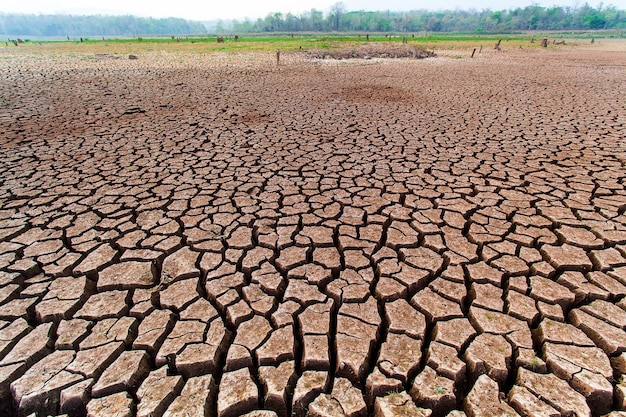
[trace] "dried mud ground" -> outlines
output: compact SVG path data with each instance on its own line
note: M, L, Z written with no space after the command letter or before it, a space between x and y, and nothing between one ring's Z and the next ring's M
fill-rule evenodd
M286 54L277 68L272 54L213 54L144 51L137 60L98 58L84 52L57 54L35 46L0 50L0 402L4 415L136 416L282 416L291 415L332 416L550 416L625 415L626 401L626 249L625 135L626 47L594 45L542 50L485 50L475 58L454 59L455 53L424 60L379 60L324 63Z

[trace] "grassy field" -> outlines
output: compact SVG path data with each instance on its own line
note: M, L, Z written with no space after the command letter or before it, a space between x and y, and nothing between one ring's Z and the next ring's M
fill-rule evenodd
M380 42L401 43L405 37L408 43L429 50L464 50L482 47L493 48L496 42L501 41L502 48L540 48L539 39L546 37L553 40L569 43L587 41L591 39L607 39L619 37L619 32L614 31L555 32L545 33L528 32L512 34L441 33L431 34L369 34L369 40L365 34L344 34L300 33L292 35L287 33L269 35L265 34L240 36L236 39L234 35L223 36L223 42L219 44L217 36L159 37L147 37L96 39L73 39L66 41L26 42L18 47L43 46L45 50L59 52L124 54L157 51L200 52L259 52L280 50L284 52L317 49L333 49L347 47L368 42ZM15 48L10 42L0 47L0 51Z

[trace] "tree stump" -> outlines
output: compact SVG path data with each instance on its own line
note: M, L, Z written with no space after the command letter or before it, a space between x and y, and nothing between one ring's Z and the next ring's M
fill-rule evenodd
M548 40L547 38L543 38L541 42L541 46L545 48L547 48L548 44Z

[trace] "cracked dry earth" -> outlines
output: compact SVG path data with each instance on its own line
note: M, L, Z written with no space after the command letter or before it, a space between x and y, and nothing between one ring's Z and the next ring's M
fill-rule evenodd
M267 55L143 54L139 60L98 60L74 56L14 55L0 62L2 140L0 158L0 393L2 415L137 416L419 416L626 416L626 382L626 243L624 52L572 51L488 51L475 60L445 58L324 64L286 56L278 69Z

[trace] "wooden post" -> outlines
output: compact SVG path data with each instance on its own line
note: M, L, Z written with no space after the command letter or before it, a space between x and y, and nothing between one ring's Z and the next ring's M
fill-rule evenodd
M471 58L474 58L474 55L476 51L476 48L474 48L472 54L471 53Z
M548 40L547 38L543 38L541 42L541 47L547 48L548 44Z
M366 41L369 41L369 34L366 34Z
M277 50L276 53L276 65L279 66L280 64L280 50Z
M479 54L482 53L483 46L481 45L479 50Z
M496 44L494 49L499 51L501 50L500 45L502 40L500 39Z

